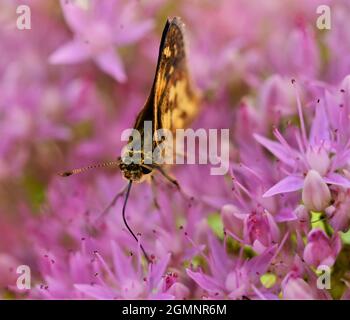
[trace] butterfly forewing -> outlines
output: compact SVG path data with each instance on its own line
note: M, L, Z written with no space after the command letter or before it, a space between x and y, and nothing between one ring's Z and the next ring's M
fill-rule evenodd
M170 129L173 133L176 129L185 128L192 121L198 110L198 96L196 90L193 88L187 65L185 37L183 24L179 18L176 17L168 21L164 29L160 48L154 88L154 123L155 129Z
M164 29L160 46L158 60L155 77L150 95L144 107L138 116L134 128L143 133L143 125L144 121L148 120L153 122L153 131L160 129L167 129L173 132L177 129L184 128L191 122L198 111L198 96L197 92L193 87L189 74L186 59L186 53L183 24L179 18L168 19Z
M154 134L157 129L166 129L174 133L176 129L186 128L198 112L198 104L199 100L197 90L193 87L187 66L186 47L185 43L184 26L180 19L176 17L167 20L163 33L159 49L159 54L155 76L150 94L143 108L137 117L134 128L139 131L142 137L142 148L141 152L143 159L153 156L145 153L144 146L144 141L151 141L152 148L156 147L159 141L154 141ZM147 134L144 130L144 121L152 121L152 132Z

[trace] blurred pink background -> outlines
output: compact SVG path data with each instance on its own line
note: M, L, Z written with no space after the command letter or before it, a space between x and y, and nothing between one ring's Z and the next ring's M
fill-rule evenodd
M156 1L141 0L19 1L2 0L0 6L0 296L5 299L200 299L204 298L253 299L325 299L347 297L348 261L346 232L349 228L348 209L348 120L350 57L350 3L344 0L280 1L276 0ZM118 169L98 170L63 180L55 174L59 171L117 158L123 145L119 135L126 128L130 128L148 95L153 81L161 33L167 16L180 16L185 23L188 41L188 63L196 84L203 94L201 111L193 126L197 128L229 128L231 133L230 173L225 176L210 176L210 166L174 166L171 171L183 189L195 197L193 204L185 199L159 175L155 177L159 208L154 206L152 187L147 183L134 186L128 206L129 222L154 260L153 266L147 266L134 239L125 230L121 217L121 201L101 221L95 222L97 217L125 183ZM296 155L255 135L284 143L274 129L278 128L291 147L298 149L301 110L297 108L297 94L301 100L308 142L302 142L317 154L300 151L307 164L301 168L296 163L286 169L288 159ZM331 290L317 290L314 270L321 262L333 267ZM277 195L263 198L263 193L291 174L299 174L300 189L290 184ZM316 26L318 5L328 5L331 11L331 30L321 30ZM31 272L31 289L19 289L16 284L19 275L16 271L19 265L29 265ZM23 12L15 13L20 4L30 7L31 30L19 30L16 23ZM312 212L328 213L328 218L321 227L310 223ZM308 192L305 175L317 186ZM319 98L324 109L316 111ZM320 160L326 171L320 172ZM267 278L273 285L266 285Z

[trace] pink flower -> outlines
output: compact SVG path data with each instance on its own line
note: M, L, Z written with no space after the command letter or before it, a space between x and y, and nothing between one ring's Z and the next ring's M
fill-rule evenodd
M330 57L330 61L328 71L329 76L330 80L335 81L340 81L344 77L348 75L350 68L350 61L349 57L347 53L350 49L350 45L349 18L348 14L346 10L343 10L347 7L347 3L343 1L337 1L332 4L332 32L327 35L325 40L326 44L329 49Z
M68 25L74 33L74 39L60 47L50 56L49 61L54 64L75 64L90 59L94 60L101 70L112 76L119 82L123 82L127 79L122 61L116 50L117 47L121 47L137 41L147 33L152 27L153 23L149 19L139 23L135 21L135 17L137 9L137 2L131 2L124 6L120 0L94 0L86 3L86 7L76 2L61 0L61 5L65 19Z
M294 210L293 214L294 214L297 221L297 223L295 227L294 225L295 230L299 230L303 232L304 234L308 234L309 229L310 231L311 225L310 220L309 211L304 205L300 205Z
M246 219L245 223L245 227L246 237L248 237L249 241L252 245L255 251L261 252L273 244L278 242L280 237L280 232L278 227L273 218L269 212L265 210L251 213Z
M308 235L308 242L304 250L303 256L305 261L310 265L317 267L321 265L325 265L331 267L334 263L342 247L340 238L338 234L333 235L331 239L327 236L323 230L317 229L313 229Z
M301 16L290 14L290 17L294 18L297 20L296 26L289 26L289 30L284 30L277 33L273 33L269 39L267 40L269 45L268 47L269 59L271 59L271 63L279 74L286 75L297 75L303 77L312 78L317 75L320 67L320 53L317 47L317 40L314 28L306 24L303 16Z
M349 229L350 223L350 190L339 190L335 197L335 201L333 205L329 206L325 211L329 219L330 225L337 231L341 231L345 232Z
M332 136L330 124L323 101L319 99L316 108L316 113L310 129L309 140L307 136L305 125L299 94L297 92L297 101L300 124L301 129L295 129L293 144L297 144L298 148L293 147L282 135L276 127L273 131L278 141L277 143L258 134L255 135L256 140L271 152L276 158L280 160L284 167L284 172L290 173L264 193L264 198L283 193L294 192L299 190L306 186L311 187L310 183L319 177L324 183L323 185L317 184L324 191L322 194L325 198L323 204L329 201L329 192L326 191L325 184L333 185L345 188L350 188L350 181L345 175L341 173L345 166L345 159L349 159L350 145L344 141L340 141ZM306 192L309 200L310 192ZM309 170L313 170L309 176L308 174ZM304 181L306 176L309 181Z
M218 243L217 240L211 237L209 246L211 254L206 260L209 266L210 274L200 270L197 271L189 269L186 270L188 275L205 291L204 297L207 296L212 299L222 299L226 297L232 299L240 299L246 296L251 298L264 299L274 295L261 286L260 278L266 271L275 256L277 247L276 245L266 250L260 255L248 260L244 260L238 259L232 260Z
M245 214L241 213L239 209L233 205L224 205L221 210L221 216L225 230L227 230L232 233L236 235L239 239L243 239L244 235L243 236L244 222Z
M290 300L315 300L320 299L325 300L330 299L330 295L326 290L322 290L317 287L317 278L314 272L304 263L302 261L299 256L295 256L294 260L289 271L283 280L281 284L282 291L282 295L283 299Z
M261 84L260 88L259 86L258 105L257 112L262 119L265 126L264 130L268 130L271 125L274 125L280 121L284 117L293 115L295 112L295 108L292 102L294 99L294 93L292 89L286 79L282 77L278 74L274 74Z
M189 291L187 287L179 282L176 273L166 273L166 269L171 255L167 255L148 266L147 271L143 271L140 259L140 251L138 254L138 262L134 265L134 257L125 255L116 243L112 242L110 256L113 267L110 267L110 263L97 251L89 254L84 246L80 252L70 253L66 262L50 253L44 254L41 269L45 273L44 282L37 286L35 290L31 293L33 297L51 299L82 299L86 298L103 299L183 299L188 297Z
M271 246L279 241L280 233L278 226L269 212L260 208L248 214L236 213L234 207L228 205L223 207L222 214L224 224L226 231L236 239L247 245L251 245L256 252L261 253Z
M139 267L134 268L131 263L131 259L125 256L117 246L113 243L112 247L113 253L114 271L110 269L106 261L97 253L97 258L100 262L102 267L108 275L112 285L108 285L103 281L96 285L80 283L75 284L75 288L89 297L99 299L165 299L184 298L189 294L188 289L183 285L176 284L176 279L169 280L170 276L165 274L166 268L170 258L169 254L157 262L148 266L148 271L145 276Z
M234 191L234 201L235 205L226 205L222 207L221 214L224 226L226 232L236 240L246 245L250 245L256 252L261 253L274 244L278 243L280 239L280 231L274 217L267 208L270 206L271 210L278 211L276 207L276 203L272 203L261 198L261 188L254 188L254 180L258 174L253 172L253 170L243 166L239 170L235 170L250 187L246 187L233 175Z

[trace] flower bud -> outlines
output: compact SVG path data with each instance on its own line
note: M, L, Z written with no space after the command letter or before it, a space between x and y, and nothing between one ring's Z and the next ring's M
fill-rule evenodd
M303 257L306 263L312 266L317 267L321 265L325 265L330 267L334 264L335 260L341 249L341 240L338 234L335 234L331 240L322 229L313 229L308 235L308 242L304 250Z
M318 211L316 212L322 211L329 205L331 198L331 194L329 189L327 185L323 180L319 173L315 170L309 170L306 176L304 181L304 185L302 193L302 199L306 208L312 211Z
M267 210L262 211L258 210L249 214L249 215L245 221L245 239L248 243L252 245L255 251L261 253L274 242L278 242L280 235L279 229L273 217Z
M242 239L243 237L243 222L245 215L239 212L239 210L236 206L228 204L222 207L221 211L221 215L223 223L225 229L231 232L239 238Z
M299 205L294 211L294 213L297 217L298 221L297 228L307 234L311 227L310 221L309 212L305 207L304 205Z
M341 231L346 232L349 230L350 224L350 190L345 190L343 191L338 191L336 197L334 205L328 207L325 211L329 219L330 224L335 231Z

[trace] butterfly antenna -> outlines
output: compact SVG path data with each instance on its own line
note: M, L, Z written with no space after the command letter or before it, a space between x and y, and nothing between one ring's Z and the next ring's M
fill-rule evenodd
M82 173L89 170L97 168L109 167L118 166L120 165L120 161L119 159L115 161L110 161L93 165L90 165L85 167L74 169L72 170L59 173L57 174L60 176L65 177L70 176L76 174Z
M137 243L139 243L139 239L136 237L134 233L129 226L127 222L125 213L126 211L126 207L132 184L132 181L130 180L128 185L124 202L122 210L122 215L124 223L126 227L132 236L133 236ZM148 263L151 263L151 261L141 243L140 246L140 247Z

